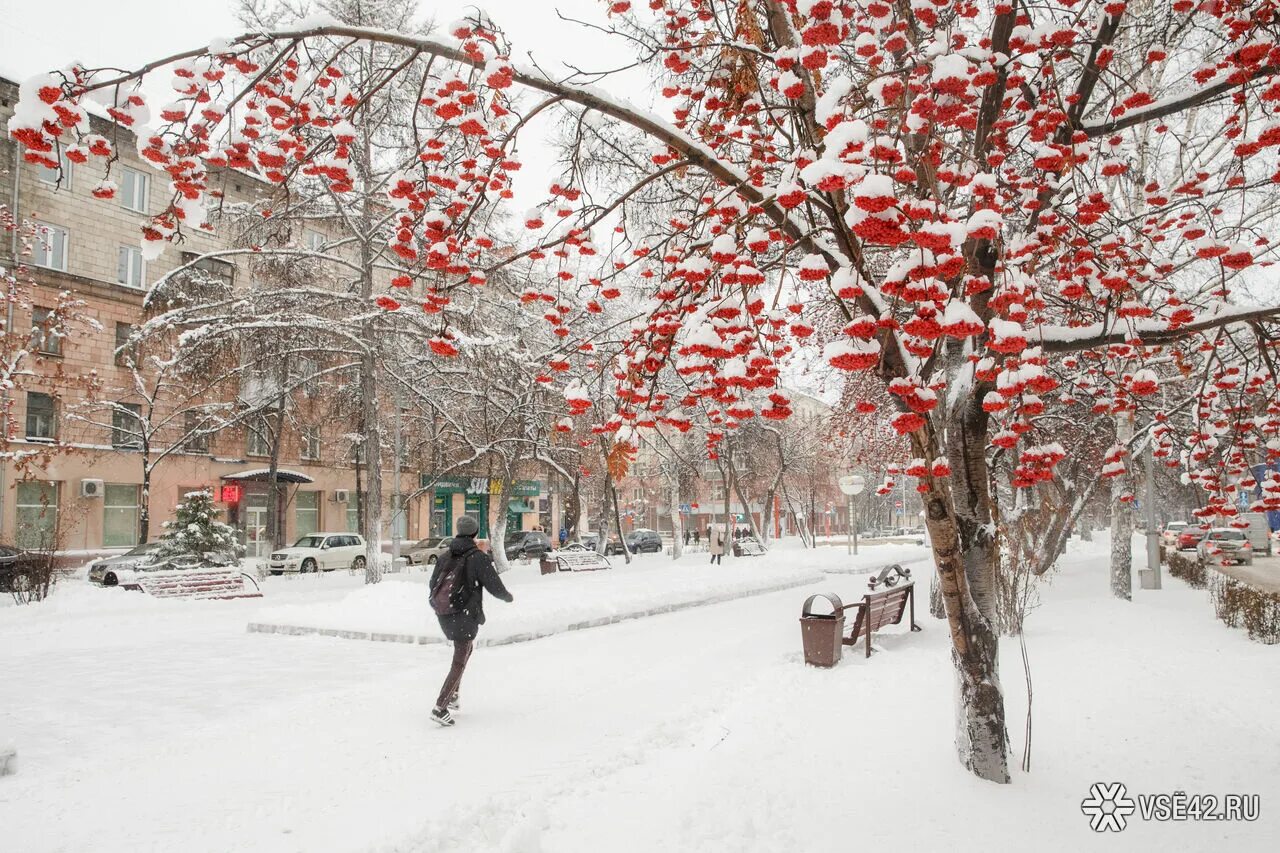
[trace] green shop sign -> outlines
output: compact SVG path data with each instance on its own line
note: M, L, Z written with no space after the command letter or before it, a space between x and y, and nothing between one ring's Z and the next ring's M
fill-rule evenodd
M461 493L473 495L488 494L500 494L502 489L502 480L483 477L466 478L462 477L443 477L436 479L429 474L423 472L420 476L420 487L424 489L433 488L437 495L444 494ZM541 482L536 480L519 480L514 483L511 493L512 497L531 497L541 494Z

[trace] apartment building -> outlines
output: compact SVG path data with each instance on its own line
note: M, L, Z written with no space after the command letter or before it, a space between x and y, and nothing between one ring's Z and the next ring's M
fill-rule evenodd
M27 256L19 228L0 247L0 266L29 270L31 305L9 305L6 334L31 335L37 346L27 377L11 390L8 430L11 451L54 446L48 461L20 473L11 462L0 460L0 542L87 552L129 547L140 540L145 465L133 420L151 416L145 396L137 393L138 377L120 351L144 316L143 298L149 283L191 260L205 273L239 285L247 270L234 258L196 260L206 254L231 247L230 237L212 217L212 231L196 231L149 263L139 249L139 223L166 204L168 179L138 156L130 133L95 116L95 131L113 139L120 157L111 174L119 189L113 199L94 198L91 191L105 176L101 163L65 164L62 173L24 162L20 146L5 135L0 141L0 196L16 223L29 223L36 230ZM356 531L361 460L347 439L354 426L335 415L325 387L302 387L292 393L296 425L279 429L278 467L284 487L275 507L268 507L267 472L273 448L263 431L246 424L178 441L192 429L184 418L172 418L157 434L165 454L150 470L148 538L157 537L184 493L210 488L231 522L241 531L249 556L267 554L267 514L273 511L284 542L317 530ZM558 506L539 479L521 480L504 502L497 483L485 477L437 478L408 452L402 458L399 493L412 496L398 512L390 462L384 463L384 516L404 540L451 533L453 519L465 512L480 514L485 535L502 511L516 530L558 524ZM47 317L65 291L84 304L80 312L91 320L63 336L51 333ZM249 201L262 188L249 176L229 172L221 183L227 202ZM0 128L7 124L17 97L17 82L0 77ZM210 392L244 398L243 382Z

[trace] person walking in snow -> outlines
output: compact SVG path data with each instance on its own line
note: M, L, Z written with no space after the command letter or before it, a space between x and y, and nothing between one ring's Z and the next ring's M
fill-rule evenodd
M448 552L437 560L430 582L431 602L445 636L454 646L452 663L431 714L433 720L443 726L452 726L455 722L450 711L458 709L460 684L480 626L484 624L483 599L484 591L510 604L514 598L506 588L495 569L492 557L477 547L478 521L473 517L465 514L456 521L456 533L450 543Z
M701 534L700 530L695 529L693 532L693 542L695 549L700 547Z
M713 525L708 528L708 545L711 556L710 561L711 564L722 564L722 558L726 549L726 531L724 527L720 525Z

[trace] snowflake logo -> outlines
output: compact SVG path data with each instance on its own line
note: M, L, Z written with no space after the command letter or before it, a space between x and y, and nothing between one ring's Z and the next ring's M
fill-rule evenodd
M1114 831L1119 832L1126 828L1126 817L1135 811L1134 801L1127 797L1125 785L1119 782L1110 784L1096 783L1090 787L1089 796L1081 802L1081 811L1090 818L1090 828L1096 832Z

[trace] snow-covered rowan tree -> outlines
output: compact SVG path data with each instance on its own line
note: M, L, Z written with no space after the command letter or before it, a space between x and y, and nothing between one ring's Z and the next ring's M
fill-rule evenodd
M498 24L479 16L431 37L315 21L194 48L129 72L75 67L26 82L11 130L33 157L56 169L58 151L96 157L81 99L102 99L119 122L146 123L136 80L157 68L174 74L177 98L143 136L143 154L173 176L173 204L148 222L142 238L153 252L182 234L184 219L208 190L209 166L233 165L287 186L305 172L344 192L352 185L350 142L371 98L384 86L410 78L419 91L414 123L421 158L385 185L397 213L390 245L404 263L472 283L498 264L484 214L508 192L517 136L534 112L570 109L575 156L544 205L524 218L538 248L573 246L606 216L618 221L594 280L606 299L619 266L650 283L648 321L627 344L627 369L618 380L622 446L634 421L662 418L677 403L644 392L670 367L697 375L690 394L719 403L778 385L780 359L815 336L805 311L835 310L846 324L824 344L833 369L875 371L895 399L894 426L925 464L919 481L945 605L958 686L957 747L963 764L984 780L1008 782L1008 745L992 618L998 550L992 522L987 445L1016 448L1035 421L1033 398L1055 390L1045 364L1069 352L1144 348L1221 331L1231 346L1250 350L1271 339L1245 328L1275 318L1277 305L1251 303L1244 289L1258 264L1271 261L1280 48L1274 0L1203 3L1163 0L1132 12L1122 0L1036 5L1017 0L942 0L895 5L844 0L651 0L646 4L610 0L603 26L653 69L669 121L581 84L517 66ZM1277 386L1268 365L1253 376L1221 375L1226 391L1199 401L1202 428L1189 445L1190 476L1208 492L1207 511L1229 507L1234 471L1245 471L1280 431L1269 411ZM340 55L368 44L388 58L355 88L344 81ZM768 272L781 267L805 282L805 301L785 282L763 289ZM640 200L659 190L672 201L661 217L640 215ZM1010 401L1003 413L982 409L991 391ZM1162 168L1131 169L1135 149ZM1123 208L1141 181L1142 212ZM598 163L607 163L609 182L592 181Z

